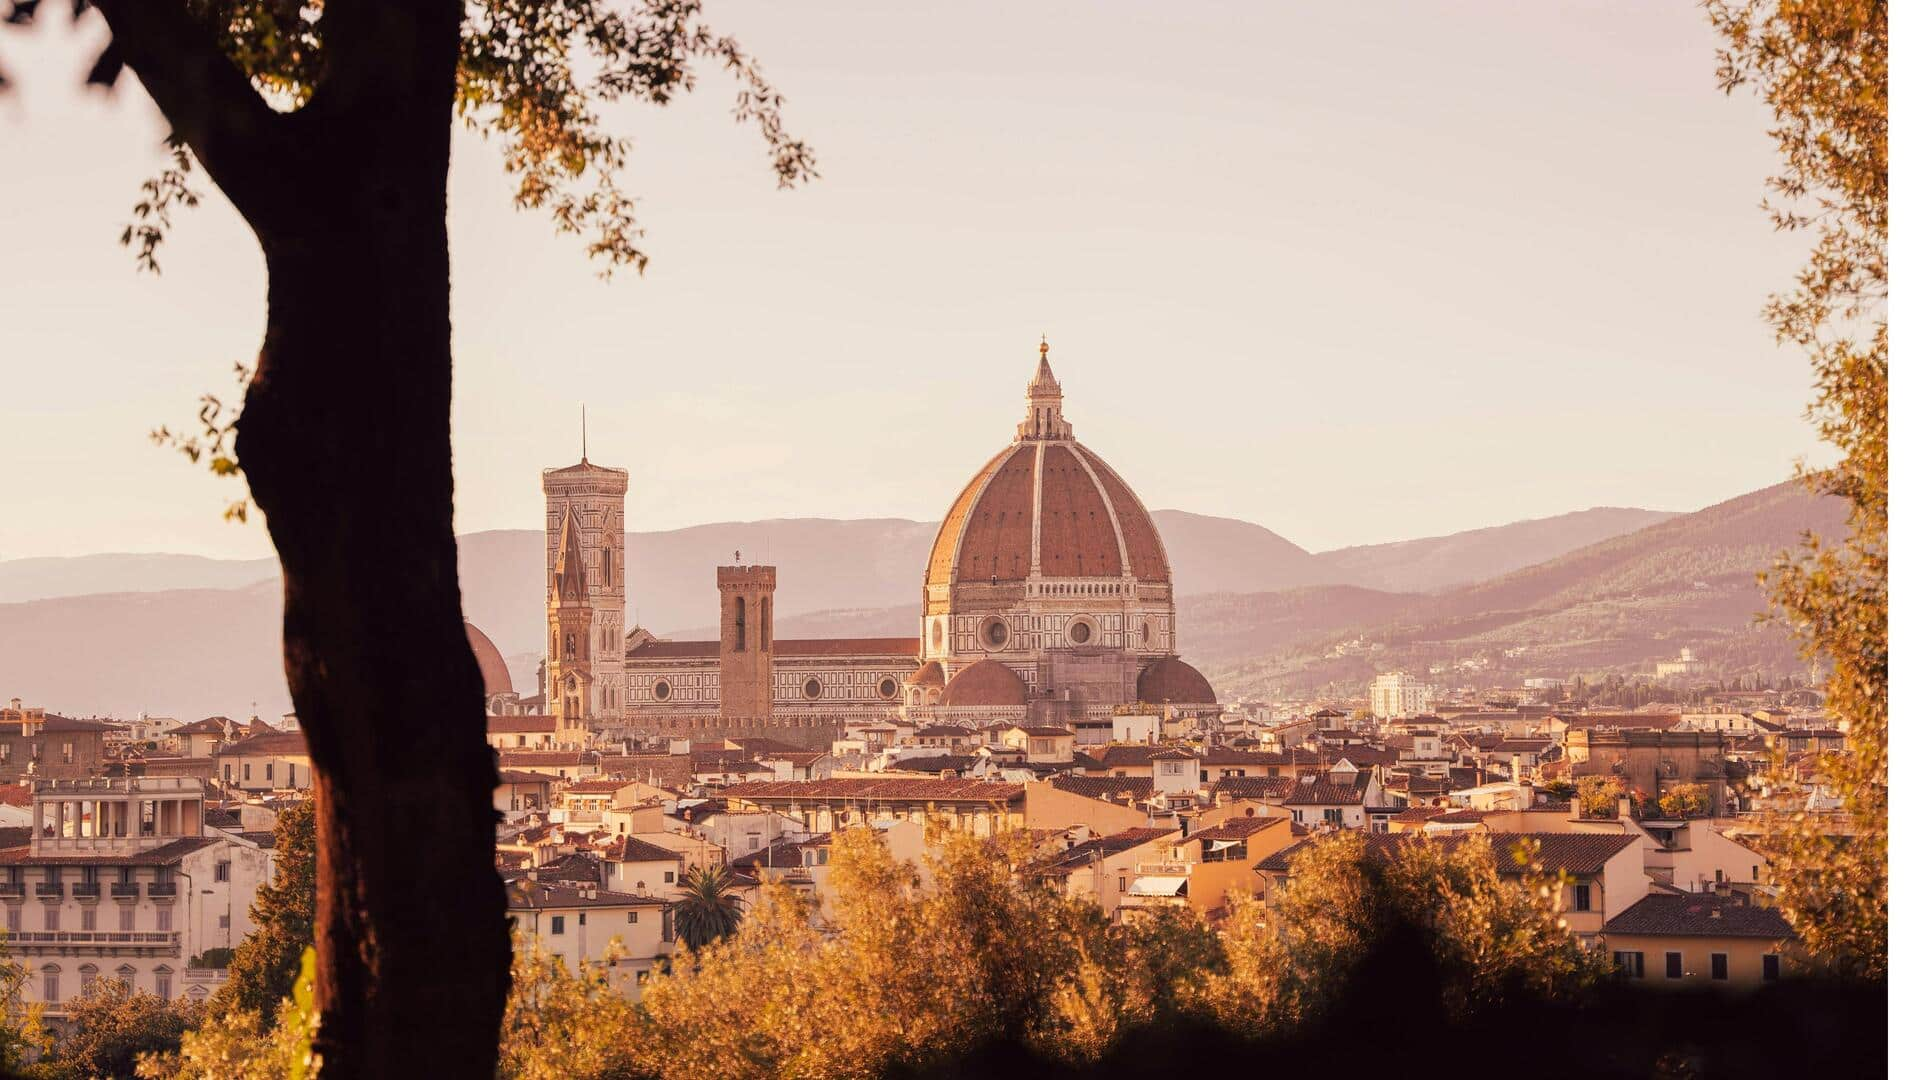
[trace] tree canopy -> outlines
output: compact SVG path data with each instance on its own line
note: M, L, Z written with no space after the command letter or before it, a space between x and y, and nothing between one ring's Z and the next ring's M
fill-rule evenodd
M255 928L234 951L228 966L228 978L211 1002L216 1011L242 1010L270 1021L282 1000L290 995L301 968L302 956L312 945L316 904L315 808L311 802L302 802L279 811L274 827L274 878L258 888L249 914Z
M1768 576L1776 612L1796 631L1807 657L1830 664L1826 706L1847 730L1849 753L1823 756L1818 780L1839 795L1849 826L1838 836L1813 814L1785 814L1772 822L1770 851L1784 909L1810 951L1841 971L1879 978L1886 974L1888 787L1888 253L1888 9L1882 0L1706 0L1705 10L1721 38L1718 77L1726 93L1750 86L1772 107L1781 170L1767 180L1765 208L1777 229L1812 234L1812 250L1793 287L1771 297L1764 310L1780 341L1805 351L1812 364L1817 392L1808 417L1842 456L1833 467L1801 470L1811 488L1847 500L1850 531L1844 538L1807 537L1801 550L1783 555ZM1793 786L1784 773L1773 782Z

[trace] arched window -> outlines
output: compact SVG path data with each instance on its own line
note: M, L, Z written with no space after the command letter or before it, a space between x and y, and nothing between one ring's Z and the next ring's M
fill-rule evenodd
M735 601L734 619L735 637L735 651L746 651L746 607L744 597L736 596Z
M761 616L760 639L760 649L771 651L772 641L770 622L770 605L763 602L760 611Z

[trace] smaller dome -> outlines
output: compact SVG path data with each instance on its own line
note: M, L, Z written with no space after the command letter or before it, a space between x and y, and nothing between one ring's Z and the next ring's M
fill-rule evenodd
M1027 704L1027 691L1024 682L1009 668L996 660L982 659L970 664L957 673L947 686L942 698L942 706L955 708L976 707L1019 707Z
M1216 704L1217 699L1209 680L1196 669L1177 658L1169 657L1148 665L1138 677L1136 687L1139 701L1154 704Z
M514 694L510 672L500 652L491 640L471 622L466 622L465 628L469 643L477 661L483 678L484 694L489 697L499 694Z
M907 681L909 686L930 687L939 688L945 685L944 669L938 661L929 660L911 675Z

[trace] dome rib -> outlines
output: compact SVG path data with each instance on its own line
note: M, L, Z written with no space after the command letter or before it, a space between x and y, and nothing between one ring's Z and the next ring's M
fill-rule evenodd
M1114 507L1114 501L1097 473L1087 459L1090 455L1084 454L1079 446L1070 444L1067 448L1088 476L1100 497L1112 529L1118 551L1120 573L1124 576L1132 573L1130 552L1125 530Z
M1000 462L992 477L982 486L962 527L953 556L952 580L956 582L1016 581L1027 577L1031 568L1031 513L1034 485L1039 482L1033 467L1038 455L1034 444L1019 444Z
M1171 584L1170 566L1161 538L1149 512L1124 479L1096 453L1077 442L1074 449L1083 457L1108 498L1129 560L1129 569L1136 581Z
M981 494L1018 447L1017 443L1001 451L977 472L953 503L937 535L929 557L927 584L951 584L957 577L958 553L966 534L966 526L970 521Z

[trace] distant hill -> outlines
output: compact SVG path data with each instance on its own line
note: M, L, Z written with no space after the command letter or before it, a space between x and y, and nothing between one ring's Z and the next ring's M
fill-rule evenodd
M1428 592L1481 581L1680 516L1671 512L1626 508L1601 507L1551 517L1468 531L1448 536L1346 548L1314 556L1315 567L1328 580L1388 591Z
M1397 594L1347 585L1334 585L1255 593L1211 593L1179 598L1179 645L1184 658L1210 672L1235 662L1282 652L1345 627L1375 623L1393 618L1422 599L1416 594Z
M256 584L279 575L277 559L236 560L167 553L112 553L66 557L40 557L0 560L0 602L15 602L103 593L163 591L177 589L229 589Z
M1225 591L1254 592L1324 583L1326 579L1313 554L1264 527L1240 520L1195 514L1177 510L1159 510L1152 513L1171 561L1177 595L1183 596Z
M1767 603L1755 575L1807 531L1836 536L1845 530L1845 505L1831 497L1816 497L1796 483L1782 483L1482 582L1386 606L1376 618L1358 619L1286 653L1229 664L1221 673L1222 689L1254 696L1300 692L1369 677L1384 670L1426 671L1434 665L1485 665L1476 676L1487 684L1534 675L1562 677L1573 671L1643 670L1689 646L1715 669L1727 673L1785 670L1795 665L1792 643L1781 628L1754 622Z
M275 562L164 555L102 555L0 561L0 690L61 710L129 715L139 710L182 716L245 712L256 699L263 716L287 707L276 648L280 599ZM1474 567L1502 573L1562 553L1571 536L1630 526L1649 511L1595 511L1424 540L1313 555L1262 526L1232 519L1162 509L1154 514L1169 552L1181 601L1182 647L1198 662L1236 662L1271 656L1336 628L1381 621L1419 598L1403 595L1447 585ZM898 519L786 519L710 524L670 531L628 534L629 621L675 637L711 637L718 615L712 573L739 549L746 559L773 562L781 570L775 622L788 637L915 634L924 562L936 524ZM542 536L532 529L464 534L458 542L465 611L512 661L515 679L525 689L544 633Z
M280 585L277 580L237 589L177 589L158 592L117 592L0 605L0 697L18 697L66 715L107 715L130 717L142 711L189 720L219 714L242 718L257 707L258 715L275 719L291 708L281 658Z

